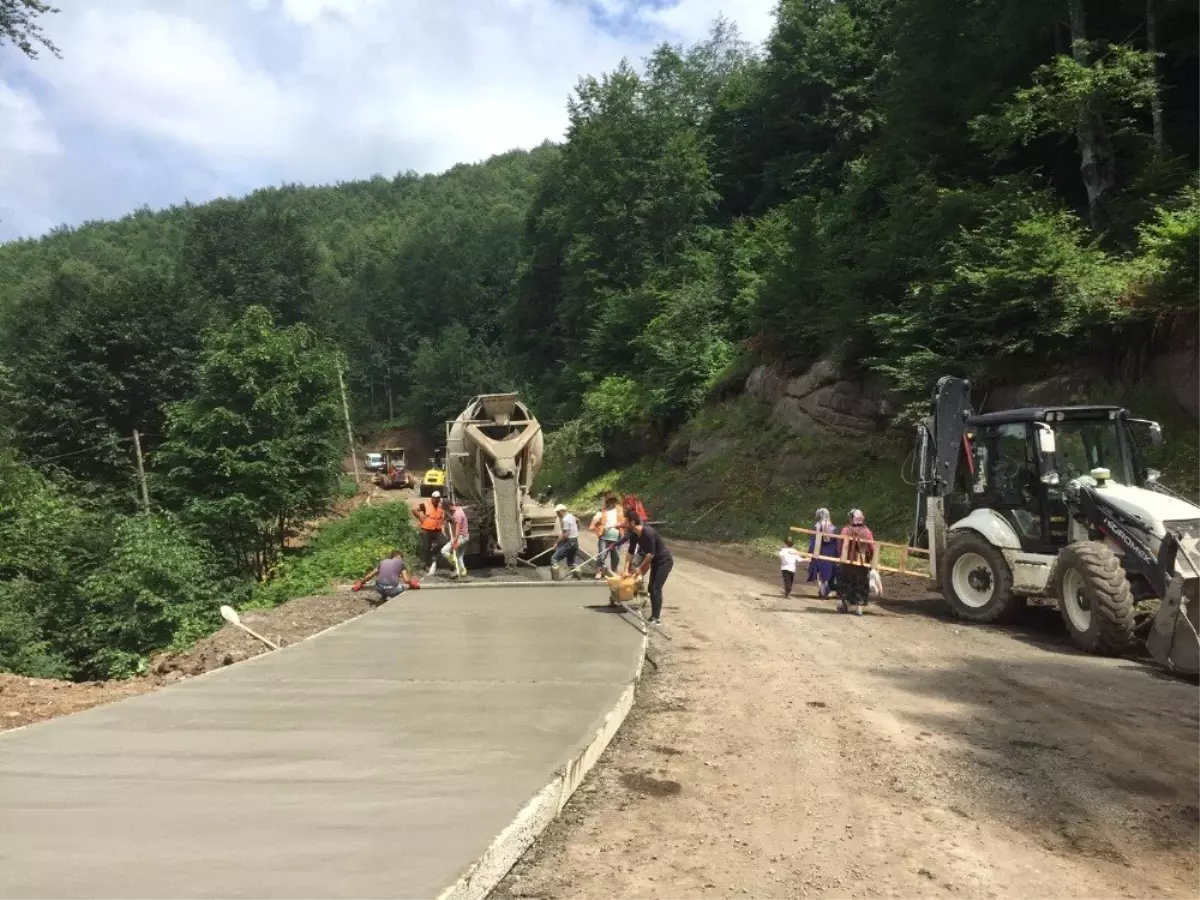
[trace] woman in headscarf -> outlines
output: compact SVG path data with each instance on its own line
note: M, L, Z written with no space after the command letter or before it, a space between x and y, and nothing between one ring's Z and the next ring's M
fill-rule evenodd
M838 568L839 592L841 601L838 607L839 612L853 611L858 616L862 616L862 607L868 604L870 589L870 569L877 556L877 546L871 529L866 525L864 513L857 508L849 512L849 524L841 529L842 543L840 556L843 562Z
M836 529L832 522L829 510L821 507L815 514L816 520L812 530L818 533L810 536L808 553L828 557L839 557L839 553ZM833 583L836 563L830 559L820 560L811 558L808 569L807 582L817 582L820 599L828 597Z

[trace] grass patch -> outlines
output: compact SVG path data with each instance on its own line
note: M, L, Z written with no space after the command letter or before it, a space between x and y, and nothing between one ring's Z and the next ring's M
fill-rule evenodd
M417 554L417 538L407 503L389 503L376 506L361 506L343 519L323 525L302 549L284 559L276 576L266 583L256 585L246 608L270 608L295 598L316 595L326 591L337 581L361 577L394 549L399 547L409 559Z
M685 464L662 457L603 474L579 488L570 500L573 508L591 508L607 490L639 493L653 516L666 521L663 532L688 539L747 543L764 550L775 550L791 526L810 527L816 507L827 506L840 526L850 508L862 508L880 540L907 542L915 508L915 488L905 483L902 473L910 448L900 435L858 440L797 437L768 421L769 408L752 400L741 398L704 409L675 439L669 456L678 460L693 437L705 436L709 451Z

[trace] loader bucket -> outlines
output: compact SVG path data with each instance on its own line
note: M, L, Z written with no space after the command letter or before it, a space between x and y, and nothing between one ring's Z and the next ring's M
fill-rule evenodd
M1147 638L1147 650L1155 661L1169 670L1189 674L1200 674L1200 579L1194 578L1186 580L1177 574L1170 582Z

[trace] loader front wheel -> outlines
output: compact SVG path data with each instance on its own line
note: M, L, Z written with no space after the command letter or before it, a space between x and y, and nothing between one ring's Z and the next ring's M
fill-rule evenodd
M962 532L950 536L943 559L940 579L945 598L956 618L975 623L988 624L1006 621L1015 616L1024 605L1024 599L1012 593L1012 574L1001 552L976 532Z
M1069 545L1059 555L1057 570L1057 593L1061 615L1073 642L1084 651L1100 655L1114 655L1125 649L1131 641L1134 625L1133 601L1131 587L1119 557L1109 546L1097 541L1086 541Z

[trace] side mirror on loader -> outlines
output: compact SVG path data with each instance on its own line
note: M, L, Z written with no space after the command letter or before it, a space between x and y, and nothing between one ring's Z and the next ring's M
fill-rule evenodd
M1157 422L1150 422L1149 427L1149 431L1151 444L1154 449L1158 450L1162 448L1164 444L1164 437L1161 425Z
M1040 453L1044 456L1053 457L1056 452L1056 443L1054 430L1044 423L1037 423L1038 444Z
M1128 419L1129 423L1144 426L1147 430L1151 447L1155 450L1159 450L1163 448L1164 444L1164 432L1159 422L1141 419Z
M1040 481L1048 485L1056 485L1060 481L1057 470L1055 433L1052 428L1044 423L1036 423L1037 443L1039 458L1039 467L1041 472Z

